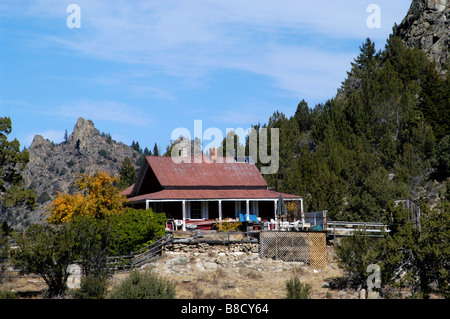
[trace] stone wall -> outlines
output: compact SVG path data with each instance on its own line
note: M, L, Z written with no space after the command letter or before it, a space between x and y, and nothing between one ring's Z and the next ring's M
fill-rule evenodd
M165 251L175 252L196 253L208 253L213 255L221 253L234 252L252 253L259 254L259 243L241 243L219 244L197 243L175 243L172 245L168 245L165 247Z

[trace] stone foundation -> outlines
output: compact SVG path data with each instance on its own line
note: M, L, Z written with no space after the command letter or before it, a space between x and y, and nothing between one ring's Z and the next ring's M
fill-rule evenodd
M183 243L174 243L176 244L166 246L165 251L177 252L194 253L209 253L213 255L221 253L232 252L254 253L257 254L259 253L259 243L241 243L219 244L197 243L189 243L191 244Z

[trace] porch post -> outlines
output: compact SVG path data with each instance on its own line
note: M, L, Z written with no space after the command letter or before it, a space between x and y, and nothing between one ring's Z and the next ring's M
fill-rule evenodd
M182 200L182 213L183 223L182 230L185 231L186 231L186 201L184 200Z
M222 220L222 200L218 200L218 204L219 216L219 221L221 224Z
M150 209L149 208L149 200L146 200L146 210Z
M249 201L247 198L246 203L246 220L249 221Z
M277 205L278 199L275 199L274 202L274 209L275 225L276 225L275 229L278 230L277 224L278 226L277 219Z
M300 201L301 209L301 213L302 225L306 224L305 223L305 220L303 208L303 198L301 198Z

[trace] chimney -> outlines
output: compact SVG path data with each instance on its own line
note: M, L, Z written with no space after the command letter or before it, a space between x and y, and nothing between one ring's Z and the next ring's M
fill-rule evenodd
M210 157L212 161L216 161L218 157L217 151L217 147L211 147L210 150Z

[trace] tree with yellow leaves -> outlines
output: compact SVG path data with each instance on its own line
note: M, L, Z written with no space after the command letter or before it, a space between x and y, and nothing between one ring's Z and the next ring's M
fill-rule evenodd
M75 185L78 189L79 193L74 195L58 193L56 198L49 207L49 216L47 220L49 223L58 224L70 221L76 216L91 216L100 219L112 214L117 214L123 211L123 204L127 197L119 195L119 190L113 185L118 181L119 177L112 177L106 172L98 172L94 175L84 174L80 174L78 179L76 180Z

